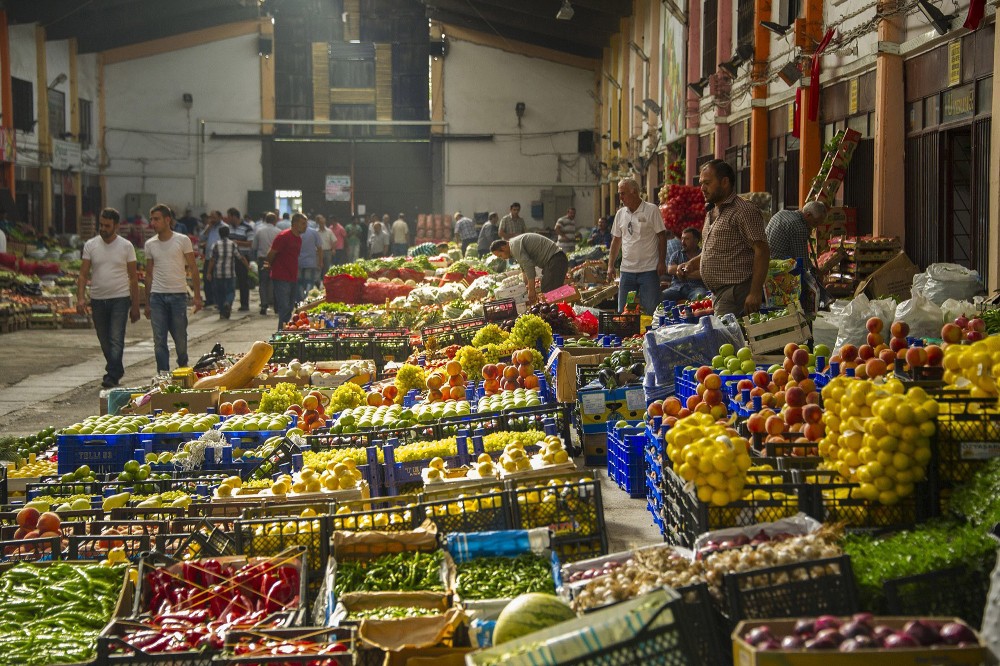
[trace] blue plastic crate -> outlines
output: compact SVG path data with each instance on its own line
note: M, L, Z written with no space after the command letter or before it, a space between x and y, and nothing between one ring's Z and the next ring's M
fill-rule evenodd
M141 446L148 452L156 453L173 452L177 450L178 446L186 442L198 439L204 432L169 432L167 433L139 433L138 435Z
M219 431L225 440L243 449L254 449L263 445L266 440L272 437L282 437L286 434L284 430L276 431ZM238 439L238 443L233 441Z
M122 470L125 463L133 458L135 450L140 447L138 434L95 435L57 435L58 461L57 470L60 475L72 472L83 465L88 465L94 473L117 472Z
M383 445L384 465L381 469L385 487L390 496L400 494L400 486L409 483L423 483L421 470L429 466L430 459L404 462L396 462L393 443ZM452 469L468 465L470 461L470 454L471 441L467 440L464 448L459 441L458 455L443 458L447 467Z

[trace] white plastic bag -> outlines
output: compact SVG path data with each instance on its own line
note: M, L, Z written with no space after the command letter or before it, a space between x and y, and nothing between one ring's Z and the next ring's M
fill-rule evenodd
M956 264L946 263L937 263L929 266L925 272L914 276L913 281L913 287L920 289L930 300L939 305L949 299L970 300L975 296L983 292L982 282L978 272Z
M947 299L941 305L943 321L952 322L960 316L965 316L971 319L979 310L979 303L983 300L977 296L973 301L965 300Z
M866 343L868 332L866 325L869 318L876 317L882 320L886 334L895 316L896 302L892 299L885 299L871 300L863 293L854 298L844 312L833 351L838 350L846 344L852 344L858 346Z
M935 338L940 337L942 326L944 322L944 315L941 308L924 295L919 289L913 288L911 292L911 299L904 301L897 306L895 312L895 321L902 321L909 325L910 336L921 338Z

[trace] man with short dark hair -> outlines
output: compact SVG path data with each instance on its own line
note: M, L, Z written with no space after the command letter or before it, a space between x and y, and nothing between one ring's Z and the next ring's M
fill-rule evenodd
M406 256L409 246L409 237L410 229L404 213L400 212L398 217L389 228L392 241L391 248L393 256Z
M224 219L221 211L213 210L208 213L205 225L199 237L203 259L203 271L207 266L207 262L211 254L214 244L219 240L219 229ZM216 305L207 274L203 273L203 279L205 291L205 302L207 306L211 306Z
M557 243L560 249L569 254L575 250L577 233L575 220L576 210L574 207L569 207L565 216L559 218L556 222L554 227Z
M278 316L278 330L280 331L285 323L289 321L295 304L298 289L299 269L299 258L302 246L301 238L308 228L306 215L297 212L290 221L291 227L276 236L266 257L265 266L269 267L274 296L275 309Z
M249 311L249 294L250 290L249 267L249 261L252 257L251 253L254 230L253 226L241 217L239 210L231 207L227 212L227 222L230 227L229 237L236 246L244 261L236 261L235 276L240 293L240 311ZM205 258L211 257L211 252Z
M227 225L220 228L220 239L215 245L211 256L208 261L206 274L211 277L212 289L220 311L220 319L230 319L235 294L234 277L235 273L234 263L243 264L245 270L249 261L240 253L234 241L230 238L232 231Z
M524 219L519 216L521 205L517 202L513 202L510 207L510 213L502 218L499 223L498 232L500 239L510 241L518 235L526 232L526 223Z
M692 301L703 298L708 294L708 289L700 279L696 271L691 271L683 275L679 274L678 269L689 262L700 254L701 231L693 227L684 228L680 241L683 248L671 254L667 262L667 274L673 277L670 287L664 291L662 296L663 300L677 301L682 300Z
M269 212L265 215L263 223L255 233L252 243L252 254L256 258L258 269L260 305L260 315L267 315L268 308L273 302L273 292L269 270L265 267L266 259L275 238L281 232L277 227L278 216L273 212Z
M145 316L151 320L157 369L159 373L169 372L170 368L167 338L168 332L174 341L178 367L184 367L188 364L187 341L187 277L190 276L194 293L194 314L202 308L199 274L191 241L187 236L172 231L173 214L170 207L159 203L150 210L150 223L156 234L145 242L146 272L146 301Z
M454 222L454 227L453 232L456 239L461 243L462 253L464 257L467 247L477 241L478 235L475 228L475 224L472 219L464 215L460 211L456 211L453 216Z
M764 220L759 208L739 197L735 191L735 173L728 163L718 158L705 164L701 170L699 180L705 200L709 204L703 233L702 254L680 266L679 273L683 278L697 270L703 281L713 294L713 306L717 316L731 313L739 316L752 314L760 309L763 297L763 285L767 276L770 254L766 237Z
M619 180L618 191L622 206L616 213L611 231L612 239L609 251L607 278L609 283L614 281L616 273L615 265L620 251L622 257L618 299L618 309L623 312L629 292L637 291L641 306L645 314L652 315L660 301L660 277L666 274L666 230L658 207L642 199L638 182L631 177Z
M127 317L134 323L140 319L136 255L133 244L117 234L120 217L118 211L112 208L105 208L99 215L99 236L90 239L84 244L77 288L77 311L81 314L86 314L86 284L90 281L90 302L95 328L106 363L102 388L116 387L124 374L123 355Z
M514 259L520 267L527 286L529 305L538 302L538 296L535 285L537 267L542 269L541 289L543 294L556 289L565 284L568 267L568 259L565 253L550 239L535 233L522 233L509 242L503 239L495 240L491 246L491 251L495 256L507 260Z
M477 248L479 257L485 257L490 253L490 249L494 241L498 240L498 222L499 218L497 212L490 212L487 220L482 226L479 233L477 244Z

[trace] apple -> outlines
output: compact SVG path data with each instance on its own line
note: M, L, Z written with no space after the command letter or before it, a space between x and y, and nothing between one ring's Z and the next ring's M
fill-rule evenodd
M928 356L926 351L920 347L909 348L906 354L905 359L907 364L912 367L921 367L926 365Z
M928 345L925 349L927 356L927 365L934 367L939 367L943 360L944 353L940 346L936 345Z

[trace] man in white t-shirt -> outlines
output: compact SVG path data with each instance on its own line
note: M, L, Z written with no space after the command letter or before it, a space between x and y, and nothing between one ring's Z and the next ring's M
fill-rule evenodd
M86 314L86 285L90 280L90 303L96 332L106 361L105 374L102 381L102 388L116 387L124 374L123 359L124 344L127 316L134 324L140 319L136 255L133 244L117 234L121 214L111 207L101 211L99 219L99 236L90 239L84 244L77 288L77 311L81 314Z
M191 242L187 236L171 231L174 214L169 207L159 203L150 210L150 224L157 235L147 240L144 245L146 260L146 290L147 302L145 314L152 324L157 372L169 372L169 352L167 340L168 331L173 340L179 368L188 366L187 339L187 304L188 292L187 277L190 276L194 295L194 314L202 308L199 275Z
M622 207L617 211L611 232L612 236L608 262L608 281L613 282L616 272L615 264L620 251L622 259L620 270L621 274L618 302L619 312L625 307L627 295L630 291L638 291L639 301L645 314L652 315L660 300L660 277L666 274L666 232L659 209L653 203L642 201L638 182L630 177L619 180L618 191Z

